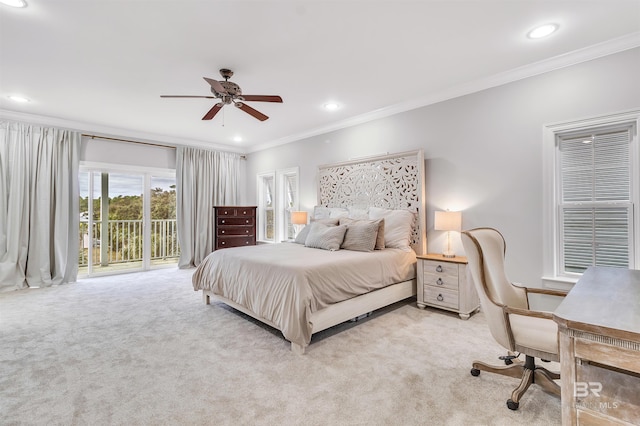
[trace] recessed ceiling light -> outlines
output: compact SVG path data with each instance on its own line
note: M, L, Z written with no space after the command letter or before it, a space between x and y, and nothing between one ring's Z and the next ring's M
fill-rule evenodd
M340 106L336 103L326 103L322 106L327 110L331 110L329 111L337 110L339 107Z
M535 28L528 33L526 37L533 39L537 39L545 37L551 34L556 31L560 27L556 24L546 24Z
M233 139L234 142L242 142L242 137L240 136L235 136Z
M31 101L27 98L22 96L16 95L11 95L7 98L15 102L26 103Z
M27 4L25 0L0 0L0 3L13 7L22 8L27 6Z

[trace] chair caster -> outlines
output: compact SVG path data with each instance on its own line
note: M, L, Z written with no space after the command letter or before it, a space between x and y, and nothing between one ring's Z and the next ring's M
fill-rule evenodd
M518 409L519 407L519 403L514 401L510 399L507 401L507 406L510 410L514 410L514 411Z
M505 365L509 365L513 364L513 361L510 359L505 359L504 361Z
M480 370L478 369L472 368L470 371L471 375L474 376L479 376L480 374Z

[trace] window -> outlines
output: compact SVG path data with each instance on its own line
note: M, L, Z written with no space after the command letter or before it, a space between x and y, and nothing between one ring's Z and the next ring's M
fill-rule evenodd
M275 242L275 175L274 171L269 173L259 174L257 183L258 191L258 240L270 242Z
M78 179L80 192L79 207L80 222L79 233L79 274L89 276L135 270L147 270L151 268L167 266L175 266L180 254L177 238L175 172L166 170L153 170L141 171L113 165L87 163L81 166Z
M295 229L291 222L291 211L297 210L299 205L298 194L298 167L285 169L258 174L257 178L258 210L258 240L265 242L277 242L295 237Z
M638 169L640 165L637 146L637 126L640 114L624 114L604 118L546 127L546 172L554 174L551 183L546 175L546 188L545 252L545 277L554 279L571 281L576 279L590 266L606 266L632 268L638 263L636 256L639 239L636 229L638 222ZM553 153L549 152L549 146L553 147Z
M291 212L297 210L299 205L298 194L298 171L292 169L279 173L282 187L282 193L286 195L282 198L283 202L280 214L280 218L283 231L283 239L295 239L295 228L291 221Z

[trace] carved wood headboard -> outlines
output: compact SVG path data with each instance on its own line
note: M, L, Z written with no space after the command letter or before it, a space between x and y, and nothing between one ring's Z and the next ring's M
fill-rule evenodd
M406 209L416 214L411 246L417 254L426 254L425 189L424 155L422 150L372 157L350 161L319 166L318 180L318 205L328 207L354 207L358 208L377 207L391 209Z

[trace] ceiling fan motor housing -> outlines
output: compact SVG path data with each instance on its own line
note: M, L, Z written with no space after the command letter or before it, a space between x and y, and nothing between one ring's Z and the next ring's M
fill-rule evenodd
M221 81L219 82L227 92L226 94L217 92L212 86L211 91L216 97L221 99L224 103L229 104L234 99L242 94L241 88L235 83L228 81Z

